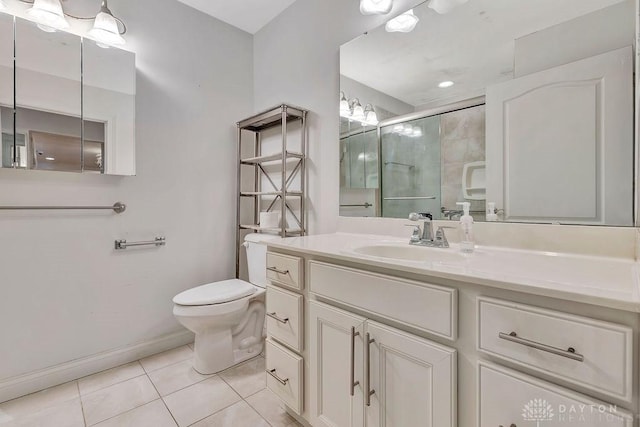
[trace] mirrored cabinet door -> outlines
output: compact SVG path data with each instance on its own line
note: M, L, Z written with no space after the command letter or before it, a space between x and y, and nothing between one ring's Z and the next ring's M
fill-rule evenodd
M99 172L120 175L135 175L135 55L127 51L111 48L105 49L92 40L83 39L83 112L85 136L84 145L84 172Z
M12 167L13 165L15 148L13 135L14 131L13 104L14 89L13 70L13 26L14 18L10 15L0 13L0 124L1 136L0 167Z
M62 32L50 32L29 21L16 18L15 36L16 54L16 146L19 141L24 141L24 148L20 148L21 153L20 160L16 167L39 170L82 172L82 110L81 37Z

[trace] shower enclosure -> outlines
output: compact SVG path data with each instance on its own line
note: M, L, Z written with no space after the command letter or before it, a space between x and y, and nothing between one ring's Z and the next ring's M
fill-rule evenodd
M441 171L440 116L432 116L409 121L386 125L380 127L380 143L381 211L381 217L406 218L409 212L431 212L436 219L440 216L441 198Z

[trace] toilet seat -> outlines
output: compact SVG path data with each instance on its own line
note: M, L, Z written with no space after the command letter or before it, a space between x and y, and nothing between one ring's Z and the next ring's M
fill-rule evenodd
M237 279L224 280L226 281L215 282L199 286L185 291L177 295L173 298L173 302L178 305L189 306L198 306L222 304L238 300L254 294L257 290L255 286L245 281Z

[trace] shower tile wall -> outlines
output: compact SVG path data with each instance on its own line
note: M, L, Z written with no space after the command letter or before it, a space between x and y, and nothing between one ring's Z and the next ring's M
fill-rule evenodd
M440 116L441 120L440 124L441 158L442 206L446 209L460 209L456 202L466 201L462 196L462 172L465 163L485 160L485 105L444 114ZM470 200L472 211L485 211L485 200ZM482 213L473 213L474 219L479 220L484 220L486 216Z

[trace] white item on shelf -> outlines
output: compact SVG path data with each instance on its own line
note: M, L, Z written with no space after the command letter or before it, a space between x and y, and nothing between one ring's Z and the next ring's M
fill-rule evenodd
M495 206L495 202L488 202L487 205L486 217L486 221L493 222L497 221L498 219L498 215L497 217Z
M470 206L470 202L458 202L457 205L462 205L464 214L460 217L460 250L465 253L471 253L474 251L475 247L473 235L473 217L469 214Z
M281 216L279 212L260 212L259 218L260 220L260 228L278 228L280 225L280 216Z
M477 161L464 164L462 176L462 189L463 197L468 200L486 200L486 165L485 161Z

